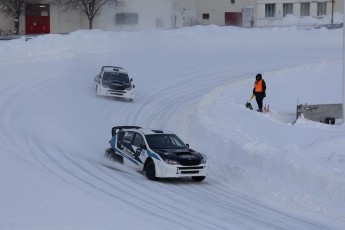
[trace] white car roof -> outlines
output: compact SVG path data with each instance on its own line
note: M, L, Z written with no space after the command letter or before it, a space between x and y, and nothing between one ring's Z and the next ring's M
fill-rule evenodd
M125 69L121 67L111 66L103 66L102 68L104 72L118 72L127 73L127 69L126 71Z

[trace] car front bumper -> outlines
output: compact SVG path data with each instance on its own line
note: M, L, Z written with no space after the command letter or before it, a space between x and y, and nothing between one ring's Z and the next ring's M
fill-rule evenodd
M192 176L206 176L207 174L207 168L206 164L202 164L193 166L171 165L161 161L157 161L155 162L156 168L156 177L163 178L174 178Z
M97 89L97 95L104 96L109 96L123 98L134 99L135 95L135 89L133 88L130 90L115 90L107 88L101 87L103 86L98 86Z

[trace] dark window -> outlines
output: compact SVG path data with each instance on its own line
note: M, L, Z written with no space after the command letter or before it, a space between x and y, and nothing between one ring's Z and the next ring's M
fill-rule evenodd
M136 133L133 143L133 145L137 147L141 147L142 144L145 144L144 140L142 135L138 133Z
M265 4L265 16L266 18L271 17L275 17L275 4Z
M289 14L293 14L293 3L284 3L283 6L283 17L284 17Z
M133 25L138 24L138 13L116 13L116 25Z
M321 2L317 3L317 16L327 15L326 14L326 4L328 3L324 2Z
M123 139L124 142L131 143L134 135L134 132L130 131L128 132L126 132Z
M207 13L203 13L202 15L202 19L205 20L209 20L209 14Z
M103 75L103 80L106 81L113 81L128 82L130 81L129 78L128 74L124 73L116 72L104 72Z
M231 0L231 3L234 4L235 2L235 0Z
M181 139L179 139L176 135L172 134L149 134L151 135L146 135L146 139L149 146L153 149L177 149L186 148L186 146Z
M301 3L300 14L302 16L310 16L310 3Z

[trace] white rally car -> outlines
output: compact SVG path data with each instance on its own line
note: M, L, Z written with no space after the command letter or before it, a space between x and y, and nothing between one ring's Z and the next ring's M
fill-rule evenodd
M94 86L97 95L105 96L109 96L130 99L128 100L133 101L135 96L135 85L132 84L133 79L129 78L128 74L126 70L120 67L112 66L103 66L99 74L95 77L94 82Z
M126 165L134 167L137 171L145 172L146 177L151 180L155 180L158 178L167 178L190 177L196 181L203 181L207 174L207 167L206 163L207 157L203 154L193 150L176 135L172 132L161 130L147 129L136 126L117 126L112 128L112 137L109 142L111 147L105 151L105 156L118 161Z

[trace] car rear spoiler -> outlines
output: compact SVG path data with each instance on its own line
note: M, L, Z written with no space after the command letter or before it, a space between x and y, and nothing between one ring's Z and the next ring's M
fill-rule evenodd
M142 127L136 126L116 126L112 128L111 132L112 136L115 136L120 130L125 129L138 129Z

